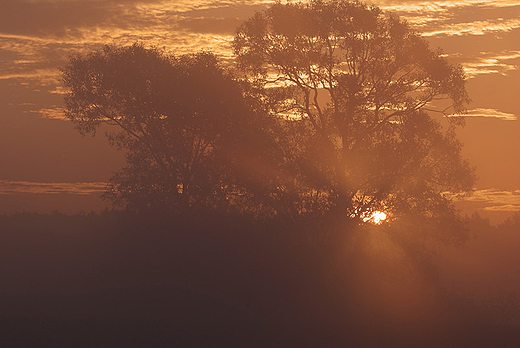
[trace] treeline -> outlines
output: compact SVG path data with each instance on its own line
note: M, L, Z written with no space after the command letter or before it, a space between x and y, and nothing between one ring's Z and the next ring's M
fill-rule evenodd
M329 2L316 0L302 3L277 3L247 19L237 30L233 41L234 61L225 63L211 52L177 55L142 44L127 46L106 46L101 50L72 56L61 72L65 90L65 115L83 135L96 133L102 123L112 126L107 134L110 144L125 152L126 165L111 178L105 197L116 205L135 211L167 210L173 212L186 208L223 210L291 220L300 215L319 217L334 213L336 219L362 222L372 214L382 212L395 221L407 215L424 217L422 224L432 224L449 216L457 218L447 192L452 194L470 191L475 180L474 170L461 155L461 145L454 130L464 122L460 116L469 102L462 66L451 64L440 49L430 48L428 42L405 21L374 6L344 0Z
M109 346L191 346L195 347L236 346L279 346L290 347L313 346L401 346L409 344L432 346L462 342L485 347L515 338L519 318L506 309L516 304L514 299L504 303L476 303L471 299L458 296L440 281L440 271L433 266L432 256L442 252L437 244L416 242L408 237L422 232L413 227L399 226L346 226L345 233L325 234L304 220L288 225L282 221L245 219L242 215L215 214L210 211L186 217L144 216L126 212L106 211L99 214L80 214L76 215L23 213L0 217L0 272L3 282L0 292L2 311L0 317L2 342L7 346L74 346L78 347ZM477 237L518 229L520 219L518 214L500 226L479 230ZM465 221L467 225L483 226L477 215Z

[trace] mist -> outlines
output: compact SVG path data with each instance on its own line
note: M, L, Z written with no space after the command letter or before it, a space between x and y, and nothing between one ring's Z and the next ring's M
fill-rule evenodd
M102 44L89 36L61 30L72 23L41 21L40 40L64 38L89 42L68 56L58 49L54 54L61 65L56 74L39 81L55 106L38 111L54 120L27 123L25 138L5 129L7 145L1 155L19 163L0 178L0 275L5 282L1 288L0 340L5 346L104 347L178 346L183 347L408 347L476 347L509 346L517 342L520 323L519 275L520 216L514 175L502 175L507 189L482 188L496 183L493 170L478 168L491 158L505 168L514 151L491 155L491 147L464 144L472 139L464 125L476 117L495 122L516 122L515 114L472 104L473 80L489 73L481 61L469 64L433 45L436 35L463 35L427 27L420 34L417 24L376 6L341 0L280 3L233 9L238 17L244 11L250 17L212 20L175 14L183 28L199 34L209 31L230 36L226 55L213 46L193 53L157 45L160 37ZM78 13L86 3L67 9L85 25L97 25L119 7L104 0L105 11ZM7 24L13 31L33 36L35 30ZM32 106L18 100L11 108L20 110ZM60 6L40 5L50 13L59 13ZM488 212L500 212L502 218L489 221ZM509 128L502 124L478 132ZM126 16L145 10L136 5ZM152 17L154 27L162 23L159 17ZM26 3L11 12L33 7ZM491 55L485 62L498 63ZM510 54L499 59L518 59Z

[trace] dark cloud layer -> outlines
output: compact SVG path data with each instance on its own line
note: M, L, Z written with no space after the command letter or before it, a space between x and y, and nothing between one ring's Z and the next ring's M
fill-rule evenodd
M75 37L82 36L77 27L103 25L114 20L118 13L118 7L115 2L101 1L47 2L11 1L2 6L0 14L0 32L5 34L42 37L66 38L71 36Z
M232 35L235 31L238 26L242 23L242 19L238 18L208 18L202 17L192 18L186 17L178 22L179 27L183 29L191 32L200 33L211 33L228 35Z
M128 29L151 28L168 24L173 28L177 26L194 32L223 33L232 34L239 23L257 10L266 8L260 5L250 4L215 3L211 6L202 7L183 5L175 2L130 0L124 1L111 1L105 0L93 1L82 0L78 1L44 1L40 2L22 1L11 1L2 7L0 14L0 33L9 35L68 40L73 39L87 39L85 28L109 28Z

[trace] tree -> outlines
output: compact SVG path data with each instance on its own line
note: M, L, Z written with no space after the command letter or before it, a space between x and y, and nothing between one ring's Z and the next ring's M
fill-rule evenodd
M135 210L193 207L222 207L244 204L244 197L255 193L255 187L251 182L251 172L261 175L259 170L242 165L249 157L261 162L268 154L270 139L266 130L268 121L260 105L247 98L241 85L220 65L214 54L204 53L174 57L159 50L135 44L128 47L105 47L103 51L72 57L63 71L63 84L70 89L66 97L66 115L82 134L94 133L102 123L114 126L108 136L111 144L125 151L127 165L112 177L105 197L116 203Z
M304 3L275 3L269 9L257 13L238 28L233 43L239 67L251 81L264 87L265 97L271 100L273 112L288 119L286 127L299 129L298 150L292 160L298 168L299 194L307 210L316 205L316 199L325 199L330 208L353 219L363 219L378 209L398 215L410 212L431 215L436 211L450 209L450 200L442 192L460 192L470 189L474 181L473 171L460 155L461 145L455 137L454 126L462 123L459 117L448 117L448 130L443 130L438 121L428 114L436 103L445 102L440 113L462 113L468 99L462 67L450 65L440 49L432 50L421 36L410 28L406 22L391 14L385 14L378 8L357 2L312 0Z

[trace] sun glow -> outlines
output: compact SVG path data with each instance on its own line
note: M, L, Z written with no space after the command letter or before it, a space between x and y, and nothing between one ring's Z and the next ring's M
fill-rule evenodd
M379 225L384 221L387 219L387 214L381 211L374 211L372 212L368 212L364 214L363 214L362 218L363 222L368 222L374 224Z

